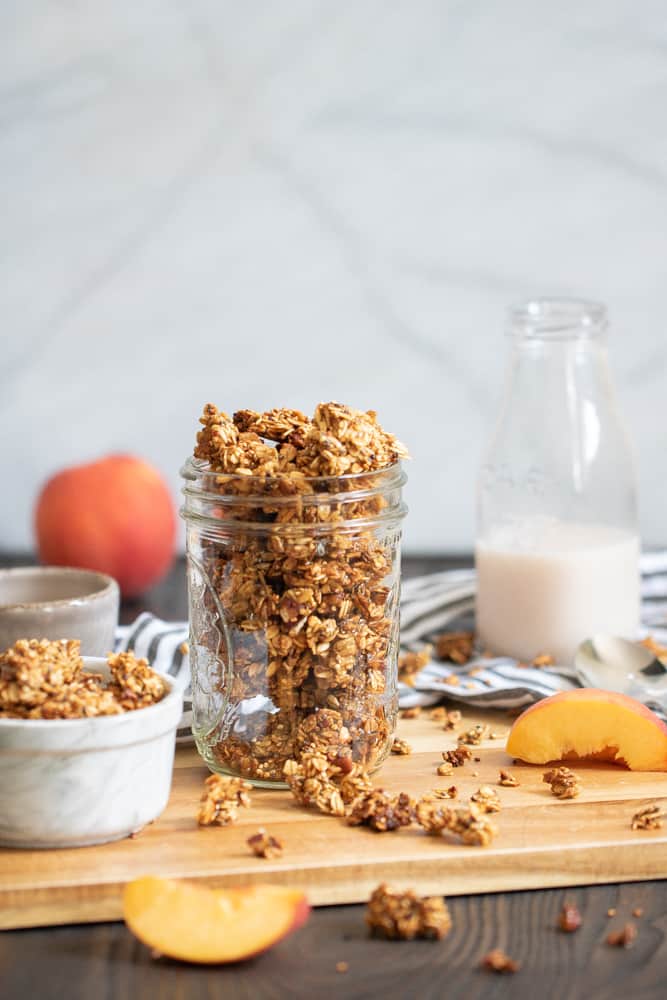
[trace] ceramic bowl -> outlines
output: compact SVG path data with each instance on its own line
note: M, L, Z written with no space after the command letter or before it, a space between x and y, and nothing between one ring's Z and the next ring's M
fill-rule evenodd
M28 848L80 847L124 838L157 818L165 807L170 793L176 733L182 710L182 693L167 676L162 675L169 691L156 705L118 715L68 720L0 719L0 846ZM109 676L104 659L84 658L84 668Z
M118 619L119 589L115 580L104 574L87 570L58 567L23 567L0 570L0 649L5 649L20 638L80 639L82 656L103 656L113 649L114 634Z

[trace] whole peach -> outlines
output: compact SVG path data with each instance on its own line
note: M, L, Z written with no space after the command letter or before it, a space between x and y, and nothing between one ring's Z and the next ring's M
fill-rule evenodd
M166 573L174 557L176 522L174 504L169 490L157 469L138 458L122 454L108 456L97 461L63 470L51 478L44 486L36 502L34 520L38 554L42 562L97 570L115 577L124 596L139 596Z

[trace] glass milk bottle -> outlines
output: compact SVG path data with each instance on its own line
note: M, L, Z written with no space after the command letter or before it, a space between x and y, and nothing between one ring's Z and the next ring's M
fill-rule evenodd
M604 306L590 302L557 299L531 301L510 310L511 361L504 401L479 477L476 564L478 578L477 627L481 643L495 654L512 656L528 662L541 653L552 654L558 664L571 664L578 643L599 632L634 638L639 624L639 547L634 466L629 441L617 407L605 346L606 314Z

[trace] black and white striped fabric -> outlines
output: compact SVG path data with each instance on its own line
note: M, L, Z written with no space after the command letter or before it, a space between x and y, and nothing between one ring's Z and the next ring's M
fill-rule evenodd
M417 675L414 687L399 684L400 707L429 706L446 697L487 707L512 707L527 704L559 691L579 686L571 666L534 669L519 666L516 660L506 657L474 659L463 667L432 661ZM447 630L474 630L475 570L455 570L435 573L405 581L402 586L401 607L401 643L404 650L417 650L437 633ZM129 626L119 626L116 638L116 650L133 650L137 656L146 657L156 670L170 675L184 690L184 713L177 735L179 742L190 739L191 712L188 657L183 645L188 639L187 623L169 623L145 612ZM667 551L643 553L641 561L642 581L642 634L652 634L657 641L667 644Z

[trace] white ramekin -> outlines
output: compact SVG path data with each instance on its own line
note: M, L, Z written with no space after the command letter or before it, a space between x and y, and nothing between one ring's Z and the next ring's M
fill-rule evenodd
M182 713L182 693L169 677L162 675L169 690L161 701L152 706L118 715L68 720L40 720L0 719L0 846L30 848L79 847L124 838L158 817L165 807L170 793L176 730ZM107 663L101 658L85 657L85 669L108 675Z

